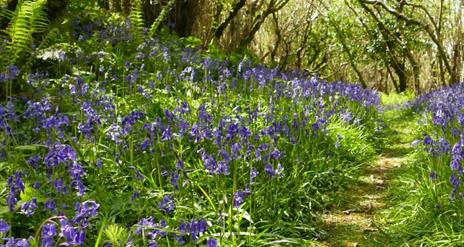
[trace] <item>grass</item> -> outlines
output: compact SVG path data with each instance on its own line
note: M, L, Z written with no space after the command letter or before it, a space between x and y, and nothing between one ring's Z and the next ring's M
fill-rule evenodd
M385 200L387 204L385 208L377 213L375 217L376 221L382 222L381 227L387 236L389 244L385 246L459 246L463 244L464 231L460 230L457 223L461 221L460 217L453 213L439 208L433 203L434 199L437 195L447 195L445 191L436 194L432 194L435 185L429 181L429 160L424 159L423 152L415 148L411 147L410 143L416 138L421 136L419 130L421 127L418 122L419 116L410 110L402 110L390 111L385 113L385 118L390 120L390 126L394 129L401 131L401 134L395 135L391 140L393 145L385 152L396 155L400 155L404 157L402 166L389 173L390 181L390 185ZM445 198L445 202L450 200Z
M414 94L412 92L408 91L401 93L392 93L388 94L384 93L380 93L382 105L398 105L406 102L413 99L414 98Z
M331 209L324 214L321 221L322 228L327 231L321 240L323 246L396 246L405 240L389 232L391 221L387 212L397 212L396 205L400 205L403 198L401 191L404 173L414 173L415 169L408 164L415 149L410 146L416 134L415 125L418 116L407 110L390 110L383 113L383 119L387 127L386 132L387 142L374 162L364 167L361 171L361 176L357 177L357 182L345 191L340 192L340 200L333 205ZM395 104L404 100L410 96L395 96L391 99L383 97L384 101Z

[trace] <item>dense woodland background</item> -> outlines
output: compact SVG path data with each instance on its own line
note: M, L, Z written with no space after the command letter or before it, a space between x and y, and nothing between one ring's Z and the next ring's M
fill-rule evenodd
M66 25L67 16L77 15L81 12L98 9L102 12L113 12L128 16L135 14L143 15L144 26L159 29L166 27L181 37L197 37L206 49L220 49L227 52L240 51L252 54L262 61L285 70L299 68L310 74L315 74L325 79L358 82L365 86L387 92L394 91L401 92L409 89L417 93L444 85L452 84L464 78L463 62L464 58L463 25L464 21L463 0L430 0L426 1L414 0L337 0L333 1L315 0L139 0L101 0L97 1L69 0L50 0L43 3L47 5L48 22L49 28L41 30L43 39L55 26ZM0 27L8 33L9 18L6 13L10 13L16 9L18 0L2 0L3 11Z

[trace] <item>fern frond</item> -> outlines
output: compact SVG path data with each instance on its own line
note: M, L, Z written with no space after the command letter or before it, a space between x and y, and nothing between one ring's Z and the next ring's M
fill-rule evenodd
M142 4L142 0L133 0L132 3L130 15L131 27L133 33L136 38L139 39L143 36L143 30L145 26L144 22Z
M174 6L176 2L176 0L170 0L170 2L164 7L159 15L151 26L150 30L149 31L149 37L153 37L154 35L157 31L159 26L165 19Z
M9 20L12 18L13 14L13 12L9 10L5 7L4 6L0 6L0 17L5 18Z
M7 48L9 55L9 59L13 64L23 52L30 51L33 39L33 34L44 30L47 28L48 22L44 8L47 4L47 0L39 0L35 1L20 1L14 13L7 30L10 40Z

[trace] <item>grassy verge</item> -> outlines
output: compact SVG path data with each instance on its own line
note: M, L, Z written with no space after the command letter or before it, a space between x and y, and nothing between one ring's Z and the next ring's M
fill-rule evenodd
M464 242L464 232L462 228L462 218L456 208L456 203L450 200L449 195L447 178L436 180L431 177L431 169L438 165L443 166L446 162L439 161L432 157L419 147L404 146L407 142L411 143L413 140L423 138L422 130L425 126L419 121L420 115L408 109L385 112L385 117L392 120L390 126L394 129L401 131L402 135L396 135L397 140L392 139L392 143L397 143L390 146L390 151L395 153L404 155L404 162L402 166L391 174L391 183L386 200L388 203L386 207L376 215L376 221L383 222L381 226L388 242L383 243L383 246L462 246ZM443 170L448 170L448 167L442 167Z

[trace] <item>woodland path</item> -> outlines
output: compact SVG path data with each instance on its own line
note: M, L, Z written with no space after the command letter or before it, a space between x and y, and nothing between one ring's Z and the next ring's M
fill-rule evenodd
M320 246L338 247L359 246L390 246L390 242L389 238L382 230L382 217L378 217L379 213L388 207L389 196L394 192L395 180L407 166L407 160L408 154L412 152L411 142L413 141L413 131L410 126L414 126L411 117L403 116L397 111L389 111L385 113L385 120L387 124L391 128L391 132L388 137L390 141L375 161L368 165L361 171L361 175L356 183L343 192L344 194L343 200L322 215L322 224L327 234Z

